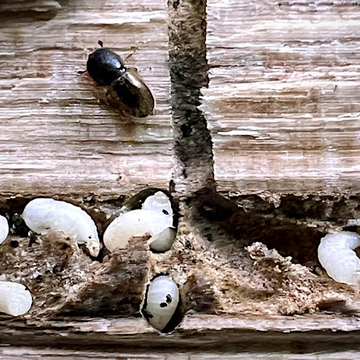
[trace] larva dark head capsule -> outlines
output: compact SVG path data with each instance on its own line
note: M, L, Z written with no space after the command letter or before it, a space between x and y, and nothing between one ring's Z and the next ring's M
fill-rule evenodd
M106 97L108 104L121 108L126 107L126 111L132 115L138 117L144 117L152 114L155 104L155 100L151 92L135 69L131 68L126 68L121 57L108 48L102 48L102 41L98 41L101 47L89 55L87 63L87 71L94 81L100 86L108 86Z

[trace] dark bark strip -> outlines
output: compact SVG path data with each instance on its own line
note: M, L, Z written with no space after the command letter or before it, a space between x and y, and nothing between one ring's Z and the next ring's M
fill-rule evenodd
M168 0L169 40L169 61L171 80L171 101L173 113L174 149L177 162L173 176L174 180L175 191L182 195L188 196L203 188L212 188L214 185L212 143L206 120L199 109L201 93L200 89L208 83L207 71L208 67L206 57L206 1L200 0Z

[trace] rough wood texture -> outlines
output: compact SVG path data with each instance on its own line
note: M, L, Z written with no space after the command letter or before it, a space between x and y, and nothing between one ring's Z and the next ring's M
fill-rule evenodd
M2 344L71 347L75 349L103 346L98 354L81 352L83 357L107 357L106 352L128 349L131 353L151 350L160 345L165 351L228 351L311 352L325 350L358 349L359 292L356 288L335 283L317 266L316 249L321 237L330 230L357 230L359 223L359 197L355 186L357 146L356 61L352 56L356 43L358 5L315 2L278 2L259 0L242 5L232 1L172 0L168 2L103 2L31 1L33 10L21 9L20 0L2 7L3 69L0 80L0 100L4 110L0 115L0 181L1 185L0 212L10 217L17 233L16 217L30 197L46 194L78 204L91 213L102 235L113 209L119 209L130 195L149 186L167 187L168 181L179 215L178 238L170 252L152 255L142 247L140 256L128 257L117 267L116 256L91 261L81 252L64 257L69 249L51 249L40 242L29 245L26 230L21 239L12 235L1 251L3 277L25 282L36 295L36 308L20 321L3 317L0 323ZM157 115L141 119L125 119L95 99L91 79L76 72L85 68L87 54L95 48L98 38L124 56L130 55L127 64L136 66L157 98ZM60 300L51 316L61 315L68 310L89 315L105 315L104 303L112 314L135 315L146 277L161 272L168 272L181 287L186 315L184 321L172 335L160 336L139 319L68 318L45 321L41 316L40 303L47 305L53 301L46 290L55 284ZM131 286L131 271L136 275L133 300L126 299L126 292ZM71 286L77 262L84 278L74 277L75 286ZM131 305L129 310L116 303L116 295ZM329 193L327 197L302 195L316 192ZM341 27L334 25L341 11ZM27 268L27 260L36 268ZM36 273L39 283L33 282Z
M180 2L175 0L168 3L169 25L169 61L171 80L171 101L173 112L174 136L175 141L174 150L177 160L173 176L174 188L178 196L190 196L204 188L214 188L212 148L211 138L205 118L198 108L200 104L200 90L207 82L206 48L205 44L206 12L206 1L196 1Z
M10 12L6 15L13 16L16 12L16 16L20 13L29 12L33 12L39 14L45 13L47 17L53 12L55 12L62 8L59 1L47 0L3 0L0 5L0 9L2 13Z
M193 316L183 323L177 332L169 336L160 336L154 331L144 326L144 322L139 319L127 319L75 318L69 321L55 321L35 326L29 326L25 330L20 322L12 321L2 328L2 343L17 344L22 347L30 341L34 345L57 346L64 349L70 350L100 352L104 355L108 352L115 352L144 353L150 358L153 351L159 354L166 354L172 359L171 353L203 353L209 356L214 354L245 352L262 352L265 346L270 353L262 356L271 356L271 352L280 353L284 352L307 353L321 353L333 351L350 350L359 352L358 336L359 320L339 319L323 317L303 317L296 319L287 317L273 318L271 323L266 319L236 319L227 317L209 316ZM220 329L223 336L218 336ZM354 334L348 334L352 329ZM89 357L94 354L90 352Z
M139 307L142 300L146 282L149 280L148 252L145 246L147 238L134 239L127 249L119 249L110 256L104 258L102 263L94 261L74 244L66 240L61 236L34 236L31 240L17 237L13 237L0 246L0 277L9 281L20 282L30 290L33 297L33 304L31 310L26 316L31 321L35 319L42 320L62 314L91 314L100 315L117 314L121 316L134 316L138 314Z
M167 360L217 360L225 358L231 360L243 359L247 360L249 359L262 360L266 359L271 360L324 360L339 359L354 360L358 359L359 353L356 351L343 351L335 353L323 352L308 354L296 354L287 352L268 354L250 352L234 353L224 351L220 353L201 353L197 351L187 353L170 351L165 353L164 352L152 351L150 355L147 351L129 352L124 352L121 350L116 350L116 359L121 360L142 360L146 359ZM36 349L21 347L14 349L15 348L0 349L1 359L6 360L22 357L21 358L25 360L33 360L41 358L50 358L55 360L66 359L88 360L93 359L114 359L114 353L98 351L77 351L54 349Z
M0 42L1 46L0 101L1 112L0 117L0 175L1 193L38 194L71 193L122 194L141 189L147 185L167 187L171 176L172 160L172 140L169 107L169 76L167 64L167 31L166 2L161 0L151 2L115 1L99 2L77 1L63 2L61 8L54 2L33 2L32 11L41 11L52 3L54 12L41 13L47 20L37 19L31 11L9 16L9 10L30 10L31 1L26 8L17 3L0 4L0 11L6 11L1 18ZM80 76L77 72L86 69L87 55L96 48L99 39L123 57L130 56L126 61L127 66L138 68L141 75L156 97L156 115L140 119L124 119L110 109L99 105L92 91L95 83L85 74Z
M359 92L359 58L355 55L359 44L359 33L360 7L358 2L348 1L277 1L257 0L244 3L234 0L209 0L207 6L207 57L209 64L209 86L201 91L204 95L202 108L208 121L214 145L215 177L220 190L233 191L244 194L268 191L284 193L292 192L311 193L358 192L359 157L360 153L359 130L360 97Z

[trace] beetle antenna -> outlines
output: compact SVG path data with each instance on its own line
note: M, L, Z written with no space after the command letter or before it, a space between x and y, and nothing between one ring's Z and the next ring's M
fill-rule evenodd
M101 46L99 47L103 47L103 41L102 40L98 40L98 44Z

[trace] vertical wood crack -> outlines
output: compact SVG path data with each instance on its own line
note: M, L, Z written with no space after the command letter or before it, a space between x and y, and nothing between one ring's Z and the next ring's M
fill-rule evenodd
M173 114L174 148L176 159L176 164L173 175L174 190L181 196L190 196L201 189L214 189L214 183L212 141L205 117L199 109L201 93L200 89L208 84L206 52L206 1L200 0L168 0L169 28L169 62L171 81L171 102Z

